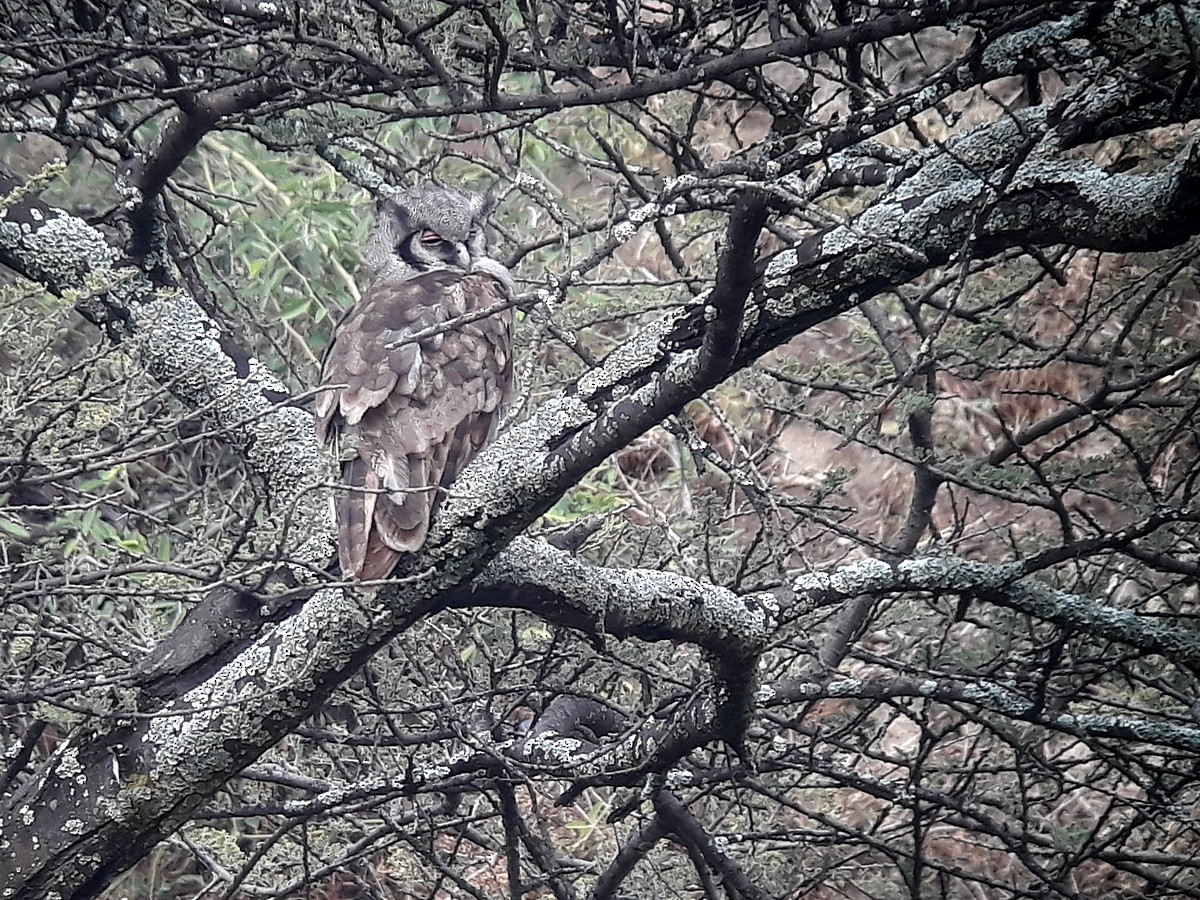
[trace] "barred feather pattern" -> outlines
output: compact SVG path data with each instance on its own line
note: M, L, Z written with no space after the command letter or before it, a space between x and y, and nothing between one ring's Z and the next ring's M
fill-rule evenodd
M509 300L510 283L490 274L437 270L401 280L384 278L373 285L339 323L322 367L323 390L316 404L317 438L333 449L341 463L342 488L335 496L339 561L344 576L370 581L389 577L403 553L417 551L425 542L432 515L456 476L493 436L513 393L512 312L506 308L469 322L437 327Z

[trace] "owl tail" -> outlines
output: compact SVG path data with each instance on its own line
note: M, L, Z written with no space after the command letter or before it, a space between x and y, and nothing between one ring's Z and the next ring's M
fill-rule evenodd
M383 579L390 576L402 554L385 543L380 535L375 522L380 495L379 478L367 465L361 457L346 461L343 466L343 480L348 489L339 492L335 501L338 528L338 554L343 576L366 581Z
M405 457L399 469L403 474L400 478L394 462L390 477L381 478L391 490L377 496L374 513L375 532L385 544L399 552L415 552L423 546L427 535L436 491L429 484L429 461L426 455L413 455Z

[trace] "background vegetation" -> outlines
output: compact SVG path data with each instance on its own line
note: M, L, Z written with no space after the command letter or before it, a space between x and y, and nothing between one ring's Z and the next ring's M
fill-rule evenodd
M155 352L111 281L55 279L6 231L0 327L0 624L0 734L5 750L0 848L22 846L5 875L16 896L209 897L1199 897L1196 695L1200 364L1195 151L1197 10L1190 4L788 3L374 3L283 9L273 3L134 5L81 2L1 7L0 166L9 221L30 201L83 219L156 287L193 300L230 358L274 374L286 390L271 408L305 406L335 317L356 300L359 252L380 185L438 180L496 197L492 254L512 268L520 288L518 423L575 392L663 321L680 322L738 278L721 275L748 195L765 208L729 371L598 456L564 492L537 485L521 525L490 539L494 556L517 531L571 553L588 568L631 569L628 592L654 605L656 570L721 587L770 619L754 655L730 662L719 646L754 642L735 626L701 628L686 593L626 627L622 593L594 620L526 593L457 595L450 580L382 639L353 645L296 717L214 777L196 778L182 814L162 812L177 784L112 736L193 715L196 685L235 684L212 702L271 719L287 686L228 674L312 597L262 588L310 524L266 481L217 390L199 399L153 363ZM29 867L52 803L47 775L93 752L89 778L115 778L132 812L111 815L137 848L91 866L80 843ZM185 618L232 584L255 606L195 668L169 667ZM727 704L666 749L699 700L739 684L756 701L734 728ZM963 169L984 184L980 199L914 219L961 183ZM789 253L811 263L780 298L770 280ZM341 620L313 615L312 653ZM386 599L414 591L418 560ZM570 738L570 762L536 742ZM1147 216L1129 229L1108 204ZM1172 206L1154 202L1169 174ZM661 339L662 359L686 352Z

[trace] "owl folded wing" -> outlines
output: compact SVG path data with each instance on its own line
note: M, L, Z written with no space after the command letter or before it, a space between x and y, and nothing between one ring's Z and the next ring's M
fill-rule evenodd
M333 444L341 462L344 487L335 500L339 529L339 557L344 574L367 580L388 577L402 553L415 551L424 543L433 513L445 488L493 434L512 388L511 313L505 310L468 323L455 323L457 316L496 305L506 297L506 287L492 277L435 270L406 280L378 282L338 325L323 367L323 382L331 388L321 394L316 407L318 439Z

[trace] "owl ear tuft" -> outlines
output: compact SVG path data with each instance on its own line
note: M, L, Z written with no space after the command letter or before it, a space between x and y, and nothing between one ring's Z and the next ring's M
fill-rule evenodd
M385 186L380 193L375 196L374 211L377 216L382 214L385 210L398 208L397 198L403 196L404 192L400 189L392 186Z

